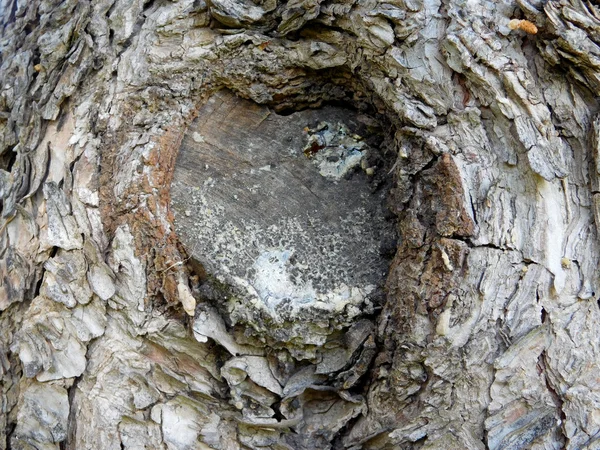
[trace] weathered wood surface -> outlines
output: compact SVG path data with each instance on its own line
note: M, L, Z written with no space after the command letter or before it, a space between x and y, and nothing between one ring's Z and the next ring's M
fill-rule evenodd
M546 1L426 0L154 1L1 1L0 80L0 449L168 448L351 449L592 449L600 447L598 261L598 123L600 12L597 5L576 0ZM372 116L384 130L380 147L392 165L391 209L398 218L399 243L387 278L384 304L327 336L324 346L309 344L311 333L289 346L268 337L249 315L243 322L194 283L198 270L180 243L170 205L170 189L179 149L193 120L216 90L225 88L274 110L287 112L335 101ZM536 35L508 25L524 18L537 26Z
M371 146L358 133L368 132L367 127L354 112L334 107L303 111L283 117L223 90L211 97L201 109L182 140L171 189L176 229L189 254L204 266L205 285L198 288L198 295L218 296L210 301L227 311L231 321L250 324L262 342L266 337L301 353L303 348L294 349L299 344L322 345L333 330L350 326L359 316L381 305L384 283L390 260L385 257L386 247L395 246L394 221L385 218L390 163L386 165L378 148ZM227 286L226 292L216 293L215 283ZM375 169L383 173L375 178ZM199 334L201 327L199 323L195 330ZM374 123L366 117L362 121Z

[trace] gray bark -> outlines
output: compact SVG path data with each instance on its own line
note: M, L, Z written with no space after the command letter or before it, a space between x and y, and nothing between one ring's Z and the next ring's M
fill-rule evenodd
M600 7L582 1L334 0L30 1L1 0L0 99L0 449L330 449L600 449L599 307L597 302L600 204L600 127L597 98L600 92ZM364 262L353 238L340 244L341 255L314 256L311 244L328 233L317 228L299 236L319 269L311 275L299 261L300 281L284 278L287 299L264 300L249 237L231 241L232 257L219 257L228 248L227 225L253 214L226 198L225 221L212 223L202 201L197 211L187 188L212 186L185 151L211 148L222 180L239 164L238 141L205 144L243 131L245 142L277 142L268 132L298 126L291 143L326 142L306 159L277 161L290 169L260 180L306 191L316 182L321 214L352 214L349 193L377 185L358 207L374 219L339 231L363 233ZM214 99L227 102L238 119L264 113L251 129L206 113ZM341 159L361 158L350 179L318 179ZM390 265L372 246L393 239L392 222L399 236ZM260 246L268 224L263 214L253 241ZM299 199L291 218L312 204L309 197ZM307 116L329 123L329 138ZM333 189L359 180L355 191ZM275 258L266 275L283 266ZM384 290L375 273L386 271Z

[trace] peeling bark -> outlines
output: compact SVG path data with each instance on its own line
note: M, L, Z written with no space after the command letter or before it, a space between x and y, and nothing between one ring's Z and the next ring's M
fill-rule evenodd
M405 449L591 449L600 446L600 382L597 376L599 313L598 305L599 129L598 120L600 15L597 5L578 1L349 0L71 1L1 1L0 80L0 449L162 448L167 449ZM229 278L217 269L219 245L207 238L196 248L183 234L176 198L177 164L211 101L228 91L256 110L297 120L307 108L316 118L338 107L360 117L378 150L365 159L361 147L343 148L359 162L353 176L369 177L388 211L381 220L397 229L399 239L382 239L382 249L393 256L380 297L364 295L343 310L299 307L287 316L232 297L252 259ZM330 155L319 168L330 177L344 126L332 123L338 142L304 122L307 157Z

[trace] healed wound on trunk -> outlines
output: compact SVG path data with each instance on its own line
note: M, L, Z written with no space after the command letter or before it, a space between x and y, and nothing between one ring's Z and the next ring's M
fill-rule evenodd
M217 307L225 316L230 325L245 324L258 336L275 342L322 345L333 330L349 326L359 315L371 313L380 301L389 263L385 249L394 238L394 223L385 212L389 181L371 118L341 107L329 106L320 109L300 111L286 116L278 115L267 108L239 98L227 91L220 91L208 100L187 132L182 144L176 166L171 193L177 231L188 252L206 271L205 278L196 291L197 296ZM195 326L196 333L202 334L202 326Z

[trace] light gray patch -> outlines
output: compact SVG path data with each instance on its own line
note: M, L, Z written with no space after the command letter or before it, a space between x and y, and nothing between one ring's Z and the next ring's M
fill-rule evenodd
M176 218L176 229L189 253L205 267L211 280L229 287L213 299L228 313L231 323L246 322L277 339L308 339L305 321L316 312L323 323L318 325L325 336L332 325L337 328L363 312L381 292L389 261L381 256L381 243L394 235L392 222L384 219L383 206L388 189L377 189L372 177L365 173L380 152L363 141L366 130L357 113L336 106L304 111L285 116L276 115L266 108L240 99L227 92L221 92L212 97L201 110L183 140L172 185L172 204ZM204 140L195 139L200 134Z

